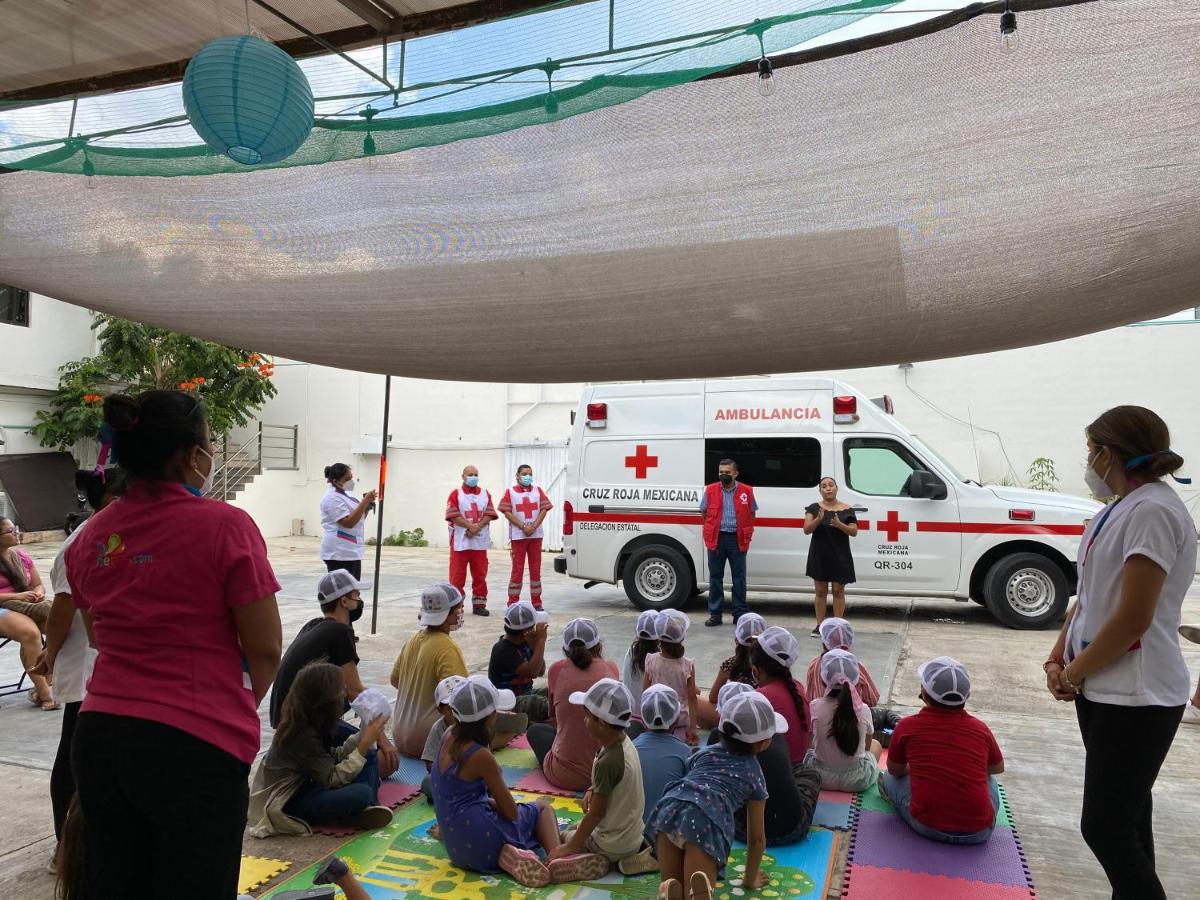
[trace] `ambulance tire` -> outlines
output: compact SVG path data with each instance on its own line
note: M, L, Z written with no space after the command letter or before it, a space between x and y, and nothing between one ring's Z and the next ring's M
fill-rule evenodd
M984 593L987 607L994 617L1006 626L1016 629L1042 629L1056 626L1062 619L1069 603L1070 589L1065 574L1051 559L1036 553L1022 552L1003 557L994 563L984 579Z
M648 545L635 550L628 559L622 571L622 580L627 596L639 610L664 610L670 608L682 608L693 593L693 579L689 565L682 555L670 547L659 545Z

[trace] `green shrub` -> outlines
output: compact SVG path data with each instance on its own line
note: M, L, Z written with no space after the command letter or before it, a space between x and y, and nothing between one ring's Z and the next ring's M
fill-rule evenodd
M410 531L404 530L394 533L383 538L383 546L392 546L425 547L429 542L424 536L424 530L418 527ZM367 546L376 546L376 538L371 538L367 540Z

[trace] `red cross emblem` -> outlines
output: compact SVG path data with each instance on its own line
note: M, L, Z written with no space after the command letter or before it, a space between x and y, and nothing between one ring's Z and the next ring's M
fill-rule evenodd
M905 521L900 521L898 514L894 509L888 512L886 518L877 522L877 529L884 532L888 543L894 543L898 542L900 533L909 531L909 523Z
M530 495L526 495L520 503L515 505L515 509L520 512L524 519L529 520L533 518L533 513L539 509L539 504L533 500L530 491Z
M635 455L625 457L625 467L635 469L635 479L647 479L648 469L657 468L659 464L657 456L648 455L648 445L636 445Z
M478 506L469 506L463 517L473 524L478 522L481 517L481 512Z

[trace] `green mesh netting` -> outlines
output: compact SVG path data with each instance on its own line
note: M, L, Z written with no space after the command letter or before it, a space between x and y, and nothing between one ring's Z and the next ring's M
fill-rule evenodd
M547 126L577 115L633 100L654 90L690 82L760 57L791 49L822 38L895 5L898 0L668 0L611 0L603 2L552 4L533 13L405 42L380 55L378 47L348 55L381 75L375 80L337 54L300 62L318 99L315 125L307 141L289 159L267 166L243 166L204 146L183 114L180 85L174 84L113 95L30 105L0 104L0 164L14 168L100 176L171 176L242 172L284 166L302 166L443 144L529 126Z

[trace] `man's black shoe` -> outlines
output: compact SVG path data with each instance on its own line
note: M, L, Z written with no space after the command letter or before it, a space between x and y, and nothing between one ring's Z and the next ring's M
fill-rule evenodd
M721 626L723 623L721 617L710 617L703 623L707 627Z

